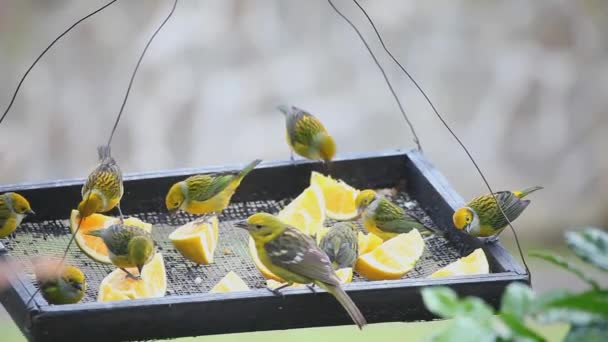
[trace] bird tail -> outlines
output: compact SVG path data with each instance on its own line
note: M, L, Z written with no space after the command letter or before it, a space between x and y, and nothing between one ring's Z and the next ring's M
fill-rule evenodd
M291 106L284 105L280 105L276 107L278 108L277 109L283 113L285 115L287 115L292 111Z
M260 163L263 161L260 159L256 159L250 163L239 172L238 178L242 179L243 178L250 172Z
M101 145L97 147L98 152L99 160L102 161L108 158L111 158L111 149L109 145Z
M365 318L356 305L348 295L341 287L340 285L332 285L324 283L319 283L318 285L326 290L333 295L344 308L347 312L351 318L357 325L360 329L368 323Z
M537 191L538 190L545 189L541 186L533 186L520 191L515 191L514 193L517 197L522 198L533 192Z

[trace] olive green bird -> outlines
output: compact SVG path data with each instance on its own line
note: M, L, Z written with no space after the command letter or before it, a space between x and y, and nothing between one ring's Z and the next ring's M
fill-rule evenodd
M453 221L456 228L476 237L489 237L489 242L496 241L498 236L508 224L518 218L530 203L530 200L522 200L526 195L544 188L539 186L535 186L519 191L502 191L495 193L496 198L505 215L502 214L494 198L491 194L482 195L473 199L463 207L457 209L453 215Z
M119 223L104 229L97 230L85 233L89 235L101 238L108 249L110 261L116 266L123 270L128 276L134 279L140 279L142 268L146 264L152 259L155 253L155 244L150 234L146 231L140 228ZM139 272L139 276L135 276L125 268L136 267Z
M288 145L292 148L291 156L291 160L294 161L293 152L305 158L313 160L321 160L325 162L330 162L334 157L336 153L336 145L334 140L320 121L313 115L305 111L294 106L279 106L278 109L285 115L286 121L286 138Z
M103 213L117 207L121 218L123 217L119 204L124 192L122 173L117 163L111 156L110 146L98 146L99 163L97 167L91 172L81 190L82 200L77 207L81 218L89 216L95 213Z
M427 235L432 232L426 230L424 225L416 218L408 214L405 210L374 191L369 189L360 192L355 201L359 215L362 217L363 225L368 232L376 235L386 241L394 237L399 234L407 233L413 229L418 229L422 235Z
M18 193L10 192L0 195L0 238L5 238L15 231L19 226L24 218L28 215L34 214L27 199Z
M243 179L250 172L262 161L259 158L250 163L239 172L235 172L219 174L204 174L191 176L186 179L171 186L167 194L165 199L167 210L172 214L176 213L180 209L191 214L203 214L220 213L228 206L233 195Z
M366 320L354 302L342 288L329 258L317 245L314 239L299 230L284 223L274 216L266 213L258 213L250 216L247 220L235 223L236 227L246 229L254 240L258 256L263 264L273 273L285 280L286 284L272 291L277 295L279 290L294 283L317 285L333 295L344 308L360 329L366 324Z
M328 255L334 269L353 267L358 256L358 229L352 222L339 222L332 226L328 232L323 236L318 246Z
M37 274L37 279L40 286L40 290L43 297L50 304L58 305L65 304L72 304L77 303L84 297L87 287L85 276L81 270L73 266L63 266L61 270L55 276L47 277L39 277Z

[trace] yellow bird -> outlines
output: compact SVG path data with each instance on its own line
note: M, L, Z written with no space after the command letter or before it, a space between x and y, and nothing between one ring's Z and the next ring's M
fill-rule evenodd
M250 216L247 220L235 223L236 227L246 229L255 242L257 253L261 261L270 271L289 283L271 291L279 295L279 290L294 283L317 285L333 295L344 308L360 329L366 324L366 320L354 302L342 288L339 280L333 268L329 257L317 245L314 239L299 230L284 223L274 216L266 213L258 213Z
M332 137L320 121L313 115L305 111L294 106L279 106L278 109L285 115L286 121L286 138L288 143L292 150L291 159L293 161L293 152L305 158L313 160L321 160L327 163L333 159L336 153L336 145Z
M77 303L83 298L87 288L87 285L85 277L81 270L73 266L64 266L57 275L49 277L42 277L37 274L36 275L42 295L49 304L59 305L64 304L72 304Z
M229 204L231 198L240 184L243 178L257 166L262 161L258 159L252 162L239 172L226 173L222 174L198 175L191 176L183 181L174 184L169 190L165 199L167 210L172 214L176 213L180 209L191 214L200 214L221 213Z
M34 214L27 199L18 193L9 192L0 195L0 238L6 237L15 231L16 229L21 223L24 217L31 214Z
M89 175L87 180L81 189L82 200L79 204L78 209L81 218L87 217L95 213L103 213L117 207L122 219L123 216L119 204L124 192L122 173L117 163L111 156L110 146L98 146L99 164Z
M464 231L470 235L478 237L490 237L489 242L497 240L497 236L501 233L508 224L507 220L498 207L494 198L491 194L487 194L475 198L468 203L464 207L457 209L453 215L453 221L456 228ZM494 194L509 221L515 221L526 208L530 204L530 200L521 200L527 195L543 188L539 186L536 186L519 191L501 191Z

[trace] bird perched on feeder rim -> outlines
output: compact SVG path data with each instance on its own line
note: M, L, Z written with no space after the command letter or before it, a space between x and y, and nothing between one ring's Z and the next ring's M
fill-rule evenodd
M152 259L155 253L155 245L150 233L140 228L119 223L104 229L94 230L85 234L101 238L108 249L110 262L120 268L130 277L134 279L140 279L142 268L146 264ZM124 268L136 267L139 272L139 276L135 276Z
M52 276L46 276L42 277L37 273L36 275L42 295L48 303L57 305L64 304L72 304L77 303L84 297L87 287L85 276L81 270L73 266L62 266L58 273Z
M219 174L206 174L196 175L189 177L183 181L173 184L167 193L165 201L167 209L171 214L175 214L180 209L191 214L201 214L220 213L229 205L231 198L245 176L255 168L261 161L259 158L250 163L239 172L235 172Z
M21 223L24 217L28 215L34 214L27 199L18 193L8 192L0 195L0 238L6 237L15 231L16 229Z
M359 215L362 217L363 225L368 232L376 235L386 241L400 234L407 233L413 229L423 230L426 227L416 218L408 214L405 210L379 194L372 190L368 189L360 192L356 198L355 202ZM421 235L427 235L431 233L430 231L421 231Z
M457 209L453 215L453 221L456 228L464 231L471 236L480 237L489 237L488 242L493 242L497 240L499 235L509 223L518 218L530 203L530 200L522 200L526 195L544 188L539 186L535 186L519 191L502 191L495 193L496 199L490 194L482 195L473 199L463 207ZM502 214L495 201L497 200L505 215Z
M339 222L332 226L328 232L323 236L318 246L328 255L334 269L353 267L358 256L358 231L356 226L350 222Z
M305 158L313 160L321 160L327 163L333 159L336 153L336 145L333 138L327 131L323 124L313 115L301 109L294 106L289 107L282 105L277 108L285 115L286 121L286 138L287 142L291 148L291 160L294 161L293 152Z
M91 172L81 190L82 200L78 206L79 215L82 219L95 213L103 213L117 207L121 218L123 217L120 207L120 201L124 192L122 173L116 161L111 157L110 146L98 146L99 163L97 167Z
M317 285L332 294L345 309L360 329L366 324L366 320L350 297L341 287L339 279L332 267L330 259L317 245L314 239L299 230L284 223L274 216L266 213L256 213L244 221L238 222L234 226L247 230L254 241L260 261L273 273L285 280L286 284L272 291L277 295L279 290L294 283Z

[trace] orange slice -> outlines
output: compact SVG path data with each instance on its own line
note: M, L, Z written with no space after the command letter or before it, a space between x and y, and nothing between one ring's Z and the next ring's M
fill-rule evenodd
M119 223L120 219L116 217L107 216L102 214L93 214L85 218L80 222L80 217L77 210L72 210L70 217L70 230L73 235L80 223L80 227L74 239L77 245L87 256L100 263L111 264L108 255L108 249L100 238L84 234L94 230L106 228L112 225ZM152 229L152 225L133 217L129 217L124 220L125 224L141 228L150 233Z
M245 283L235 272L231 271L225 275L208 293L221 293L242 291L246 291L250 290L246 283Z
M187 259L196 263L206 265L212 263L214 259L214 253L217 246L219 230L218 227L218 220L216 216L212 216L209 220L196 220L188 223L178 228L169 235L169 239L177 250Z
M325 176L317 172L311 172L310 185L317 185L322 191L324 197L326 214L330 218L337 220L349 220L355 218L357 215L357 209L355 204L355 200L360 191L352 187L341 180L336 180L328 176Z
M164 261L161 253L156 253L152 260L142 268L141 281L126 277L126 273L119 269L115 269L103 279L100 285L98 295L98 301L103 302L121 300L145 298L155 298L164 296L167 288L167 281ZM137 274L137 268L129 268L128 270L133 274Z
M278 213L278 218L284 222L297 228L310 235L315 235L322 226L325 220L325 206L323 194L320 188L315 185L311 185L306 189L288 205Z
M372 251L379 246L384 242L381 238L371 233L365 234L359 231L358 236L358 242L359 256Z
M250 236L248 245L250 254L255 265L265 278L274 280L280 282L284 282L284 280L271 272L261 261L258 256L257 251L254 240Z
M423 253L424 247L424 242L418 230L414 229L406 234L400 234L393 238L386 241L381 245L372 251L362 255L357 259L356 268L359 274L371 280L377 280L398 279L412 269Z
M439 278L455 276L468 275L489 274L489 265L483 249L479 248L467 256L459 259L440 269L429 276L431 278Z
M344 268L336 270L336 274L340 280L340 284L346 284L352 282L353 273L353 269L349 267L350 268ZM267 287L272 288L270 289L275 289L285 284L285 282L277 281L269 278L266 282ZM303 284L295 283L289 287L294 288L306 286Z

